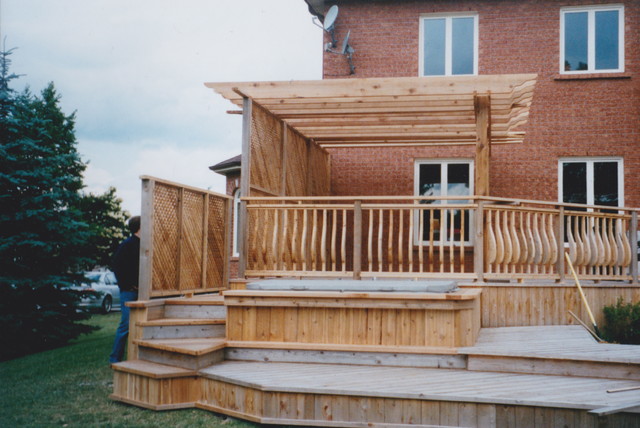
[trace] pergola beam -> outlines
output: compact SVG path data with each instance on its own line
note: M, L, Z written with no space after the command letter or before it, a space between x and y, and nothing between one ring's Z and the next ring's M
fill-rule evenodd
M490 118L488 133L495 143L518 143L523 141L522 125L527 122L536 75L519 75L476 76L433 78L336 79L313 81L222 83L205 84L236 104L241 105L243 95L251 98L255 104L264 108L295 131L325 147L332 147L374 144L378 145L383 142L434 144L467 144L478 142L477 94L492 94L487 113Z

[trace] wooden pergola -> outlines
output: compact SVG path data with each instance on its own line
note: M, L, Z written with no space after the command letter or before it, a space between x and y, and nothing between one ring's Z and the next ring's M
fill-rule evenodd
M301 135L324 148L381 146L476 145L476 195L489 194L488 169L491 144L522 143L524 139L523 125L527 122L537 75L531 74L453 77L415 77L393 78L337 79L314 81L205 83L211 88L241 108L245 98L267 110Z

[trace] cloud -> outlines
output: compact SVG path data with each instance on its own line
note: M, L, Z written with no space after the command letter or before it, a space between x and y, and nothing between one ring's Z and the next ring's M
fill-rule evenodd
M225 111L235 107L202 84L209 81L320 79L322 70L322 31L313 25L304 0L231 0L190 0L186 2L171 0L59 0L3 0L0 26L9 46L19 47L12 57L12 72L27 74L19 82L37 92L52 80L62 97L61 106L66 113L77 111L76 134L83 159L91 161L84 177L88 189L99 193L114 185L127 210L139 212L140 174L150 174L191 185L224 192L224 178L208 170L208 166L240 153L241 121L239 116L226 115Z

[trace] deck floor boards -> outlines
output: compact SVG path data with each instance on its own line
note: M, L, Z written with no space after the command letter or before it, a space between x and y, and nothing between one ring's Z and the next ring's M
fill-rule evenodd
M562 359L599 362L610 362L640 364L640 348L635 345L605 344L596 342L588 332L580 326L537 326L533 327L482 328L475 346L459 348L459 353L473 355L523 357L552 359Z
M266 362L244 362L228 361L199 371L201 375L232 383L258 385L262 390L284 392L347 395L369 397L389 397L482 403L495 403L581 409L592 409L626 404L632 402L640 402L640 390L612 393L606 393L609 388L640 387L640 381L613 380L562 376L480 372L451 369L417 369L413 368Z

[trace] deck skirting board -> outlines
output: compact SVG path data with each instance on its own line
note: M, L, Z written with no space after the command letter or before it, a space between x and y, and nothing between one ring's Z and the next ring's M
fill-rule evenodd
M640 423L639 415L620 413L603 418L582 409L573 409L499 404L382 397L365 397L354 395L337 395L322 393L309 393L252 390L248 387L213 379L203 379L203 396L195 407L259 423L287 425L355 427L405 427L418 425L427 427L456 426L489 428L494 427L516 426L520 428L533 428L543 426L562 426L579 428L598 428L604 420L611 426L623 426Z
M640 380L640 365L624 363L555 359L537 358L533 357L468 355L468 364L467 369L471 371L540 374L568 376L629 380Z
M434 354L430 355L391 353L357 352L327 351L297 350L293 349L270 349L248 348L226 348L225 353L225 360L236 361L255 361L290 362L333 364L362 365L434 368L449 368L464 369L467 365L465 355L440 355Z

